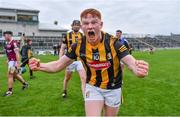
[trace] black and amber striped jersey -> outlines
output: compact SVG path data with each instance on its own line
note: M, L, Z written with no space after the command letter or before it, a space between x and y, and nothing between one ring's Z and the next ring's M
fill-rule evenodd
M86 69L87 78L86 82L90 84L91 85L102 88L103 89L115 89L121 87L122 81L122 71L120 65L120 59L124 57L129 54L127 48L123 45L115 38L107 33L103 32L102 33L102 39L100 43L96 46L93 46L88 43L85 36L81 39L83 40L75 44L73 44L66 54L66 56L72 59L77 59L75 58L79 57L83 64L85 69Z
M83 34L80 32L79 31L76 35L72 30L71 32L67 33L63 39L63 44L66 44L68 50L69 48L72 44L77 42L77 41L82 39Z

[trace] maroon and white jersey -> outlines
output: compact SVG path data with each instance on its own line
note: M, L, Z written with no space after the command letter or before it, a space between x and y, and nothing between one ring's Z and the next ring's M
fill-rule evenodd
M5 48L8 60L11 61L16 61L16 55L14 49L17 48L17 42L14 40L9 41L11 42L6 43Z

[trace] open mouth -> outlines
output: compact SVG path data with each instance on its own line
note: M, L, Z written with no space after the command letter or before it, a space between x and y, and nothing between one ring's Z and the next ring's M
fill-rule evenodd
M93 31L89 31L88 34L89 37L94 37L95 36L95 32Z

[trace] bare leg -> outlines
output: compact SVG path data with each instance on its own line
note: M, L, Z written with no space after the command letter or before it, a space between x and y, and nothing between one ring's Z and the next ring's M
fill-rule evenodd
M26 82L20 74L15 74L16 79L18 80L23 84L22 89L23 90L24 90L29 87L28 83Z
M104 112L105 116L117 116L119 109L119 107L112 107L105 105L104 111L105 110Z
M8 72L8 76L7 74L8 80L8 88L7 92L5 92L4 96L8 96L12 95L13 86L14 80L13 75L14 77L13 73Z
M69 80L71 79L72 73L71 71L67 71L66 69L65 74L64 82L63 89L64 89L63 92L62 97L65 98L67 97L67 88Z
M72 74L72 72L71 71L67 71L67 69L65 73L64 84L63 89L66 90L67 90L68 83L71 78Z
M12 91L14 81L13 76L13 74L9 73L8 74L8 89L11 89Z
M101 116L101 113L104 105L104 101L102 100L88 100L90 101L85 101L85 106L86 116Z
M85 88L86 80L86 73L84 69L83 70L79 70L78 72L81 80L81 86L82 94L84 95Z
M15 78L23 84L25 83L25 81L21 75L19 74L15 74Z

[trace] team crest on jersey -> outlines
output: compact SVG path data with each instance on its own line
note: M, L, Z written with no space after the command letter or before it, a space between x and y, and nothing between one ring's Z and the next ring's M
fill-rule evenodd
M102 61L93 61L88 63L89 67L90 67L96 70L108 69L111 65L112 64L108 61L100 62Z
M107 59L110 60L112 59L111 53L108 53L107 55Z
M98 61L100 60L100 57L98 52L94 53L93 54L93 60Z

